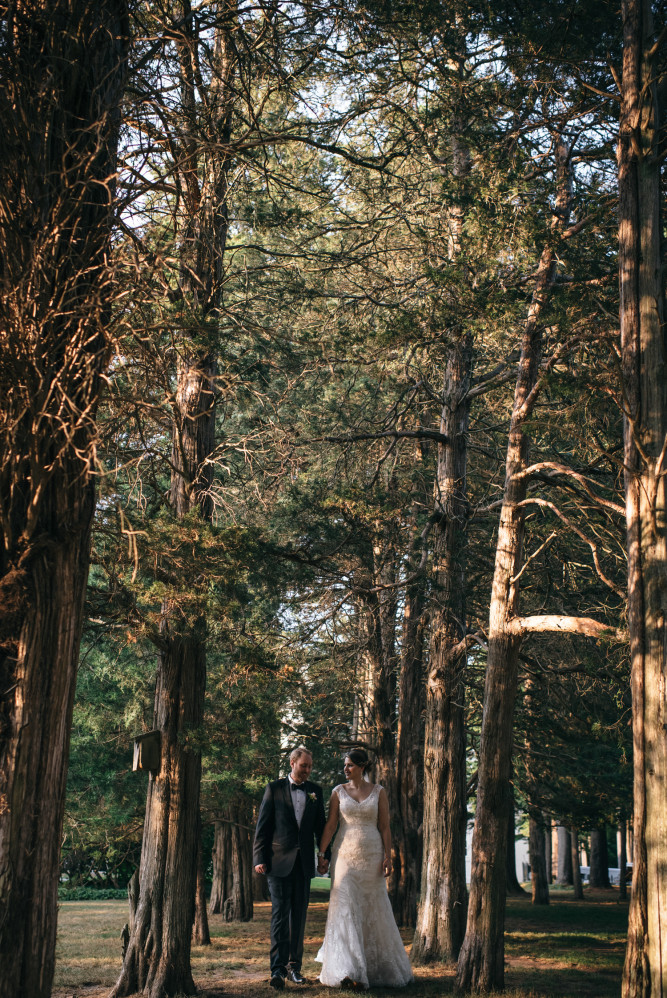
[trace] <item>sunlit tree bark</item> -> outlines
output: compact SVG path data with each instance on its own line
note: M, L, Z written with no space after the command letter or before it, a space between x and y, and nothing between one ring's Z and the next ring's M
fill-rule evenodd
M114 288L108 260L114 205L117 143L129 28L125 0L21 0L1 6L0 141L0 515L2 530L0 541L0 992L3 998L45 998L50 994L54 967L60 850L71 719L89 561L90 528L94 509L95 421L102 375L109 353L108 327Z

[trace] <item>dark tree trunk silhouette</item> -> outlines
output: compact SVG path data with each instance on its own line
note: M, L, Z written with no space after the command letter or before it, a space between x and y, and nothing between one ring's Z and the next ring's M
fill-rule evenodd
M464 699L464 674L467 654L465 596L466 581L465 564L467 509L467 437L469 410L467 395L470 379L472 352L470 338L464 337L451 349L445 373L440 431L448 442L439 445L435 501L435 532L432 554L436 565L435 592L430 610L431 632L427 678L424 765L424 836L420 903L412 951L414 962L456 959L466 930L467 892L465 872L466 806Z
M192 944L200 946L211 945L211 940L208 921L205 876L201 838L200 833L197 861L195 906L195 914L192 933Z
M556 883L560 885L571 885L573 882L572 865L572 854L569 831L565 826L557 825L558 845L558 867Z
M573 880L573 890L574 898L578 900L582 900L584 896L581 876L579 852L579 838L577 829L573 826L570 830L570 841L572 862Z
M553 826L551 818L547 815L545 818L545 832L546 836L545 851L547 870L547 882L552 885L553 881Z
M627 823L624 818L619 821L620 843L619 868L619 900L627 900L627 846L626 829Z
M0 286L0 504L2 511L0 552L0 994L4 998L45 998L50 995L54 969L60 850L72 711L89 563L89 539L96 497L93 474L96 414L102 374L109 355L108 326L113 285L108 266L119 121L129 28L125 0L35 0L4 6L0 34L3 57L0 69Z
M424 579L419 579L407 587L403 617L400 666L397 741L397 779L398 805L402 834L396 843L400 866L393 902L394 911L398 924L415 926L420 885L422 854L423 787L423 716L425 704L425 691L423 653L425 632Z
M529 820L529 850L531 870L531 897L533 905L549 905L549 894L546 864L546 853L545 830L541 815L538 819L532 815Z
M608 854L606 832L606 826L593 829L590 836L591 842L589 882L591 887L602 888L606 888L610 887L610 883L608 869Z

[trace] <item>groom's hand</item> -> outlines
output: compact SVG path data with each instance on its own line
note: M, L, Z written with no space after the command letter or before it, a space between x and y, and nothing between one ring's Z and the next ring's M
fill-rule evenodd
M318 860L317 871L319 875L323 875L327 873L329 866L329 861L324 858Z
M266 864L261 863L263 864L259 864L254 867L256 873L261 874L266 874L267 870L267 868Z

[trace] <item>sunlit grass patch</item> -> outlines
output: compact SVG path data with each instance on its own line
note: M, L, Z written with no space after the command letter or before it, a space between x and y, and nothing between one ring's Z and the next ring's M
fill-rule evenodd
M576 903L569 892L554 893L550 906L533 907L528 898L509 899L506 922L506 998L619 998L628 907L607 892ZM55 998L62 998L85 986L89 998L105 998L106 991L117 979L121 965L121 930L128 917L127 903L122 901L64 902L60 909L55 988ZM269 937L270 903L255 903L255 918L249 923L227 923L219 915L210 917L211 947L192 947L192 973L203 997L224 994L226 998L273 998L269 983ZM327 913L327 892L314 892L307 920L303 972L311 983L297 991L305 998L342 998L343 992L321 986L317 980L321 965L314 960L322 940ZM403 993L408 998L437 998L454 994L455 966L436 963L415 969L415 983ZM390 989L372 989L373 998L398 998L398 993ZM412 930L404 929L401 934L409 953L412 940Z

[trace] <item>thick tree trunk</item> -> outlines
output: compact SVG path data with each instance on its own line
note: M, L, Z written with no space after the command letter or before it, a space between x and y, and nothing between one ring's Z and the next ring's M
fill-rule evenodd
M569 831L565 826L557 825L558 843L558 866L556 883L560 885L571 885L573 882L572 861L570 837Z
M649 51L654 43L650 3L623 3L624 31L623 97L619 151L619 191L620 195L619 264L621 287L621 335L625 392L628 400L625 455L628 565L628 614L632 668L634 761L634 811L633 884L623 990L625 998L663 994L665 985L663 968L667 965L665 858L666 773L663 684L665 671L664 629L665 611L665 481L664 477L665 391L664 294L661 280L660 199L657 135L662 119ZM642 462L637 440L641 442L646 461Z
M462 990L487 991L502 988L504 980L504 951L505 875L512 744L513 715L517 686L520 638L509 624L518 613L519 587L517 581L522 561L526 487L526 477L514 477L527 467L529 442L523 428L536 396L542 333L542 315L555 276L556 258L553 246L546 246L540 259L535 288L523 336L507 452L505 487L498 532L490 611L488 650L479 756L477 805L472 848L472 876L466 935L458 962L457 987ZM569 153L561 139L557 139L557 157L559 225L566 221L569 198Z
M634 818L633 883L623 984L623 998L656 998L667 990L667 753L664 677L667 670L665 635L667 612L667 505L665 474L665 433L667 429L667 391L661 211L661 161L660 134L665 121L656 75L660 50L656 44L650 0L622 0L624 42L620 129L618 151L620 321L624 402L626 522L628 562L628 617L632 670L633 718Z
M408 926L415 926L420 885L422 854L423 786L423 716L425 705L425 692L423 654L425 631L424 600L424 585L421 579L408 587L404 605L399 684L397 744L398 806L402 831L402 835L396 844L400 862L400 875L395 886L394 911L398 924Z
M591 833L591 841L589 883L591 887L600 888L610 888L610 883L608 869L608 856L606 832L606 826L593 829Z
M549 893L546 864L545 831L542 821L531 816L529 820L529 850L531 870L531 899L533 905L549 905Z
M253 917L252 843L245 810L230 805L224 812L223 820L216 822L213 855L213 882L209 909L211 913L221 913L226 921L250 921Z
M411 958L415 963L456 959L464 936L467 905L465 854L467 810L465 768L464 680L467 652L465 621L467 494L467 436L469 413L467 394L470 380L472 353L470 339L466 337L451 348L444 379L444 399L440 428L448 443L439 445L435 501L436 522L433 555L436 566L434 595L431 608L431 638L427 679L424 763L424 837L420 902Z
M0 286L0 507L2 511L0 546L0 995L4 998L45 998L50 994L54 967L60 850L71 721L89 558L89 537L95 502L93 479L95 420L102 372L108 355L107 323L110 310L109 238L113 209L117 141L128 32L127 11L124 0L100 0L96 3L35 0L13 4L0 21L0 41L3 53L0 90Z
M571 858L573 875L573 895L576 900L583 900L583 890L580 865L579 850L579 842L578 831L575 827L571 827L570 832Z
M150 773L139 877L139 898L134 925L119 978L111 994L115 998L143 991L151 998L180 993L195 994L195 988L190 969L190 953L196 881L196 864L199 834L199 790L201 763L199 750L188 745L188 735L201 724L205 676L205 649L193 639L171 638L165 626L165 650L160 654L154 720L155 728L161 732L161 765L157 774Z

